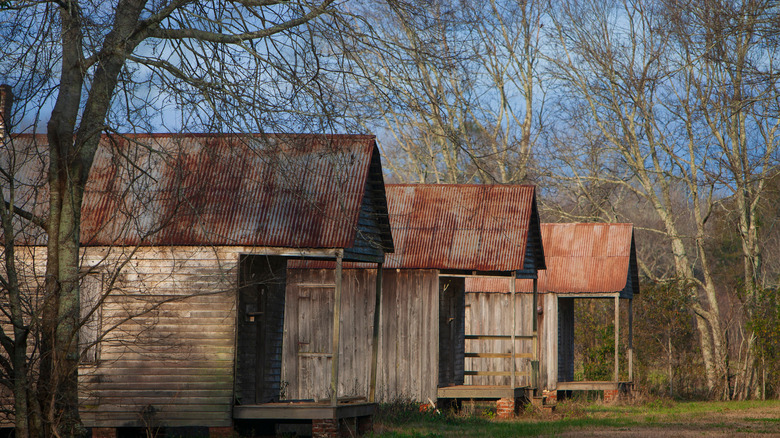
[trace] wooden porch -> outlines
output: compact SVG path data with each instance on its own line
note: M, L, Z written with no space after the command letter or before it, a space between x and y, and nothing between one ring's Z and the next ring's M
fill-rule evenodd
M510 386L486 385L458 385L438 388L438 399L474 399L493 400L505 398L519 399L520 398L531 398L533 394L533 388L526 386L514 388Z
M313 401L278 402L244 405L236 405L233 409L233 418L244 420L306 420L355 418L373 416L377 407L377 403L369 403L364 400L360 401L339 401L338 405L333 405L330 400L317 402Z
M557 382L556 387L557 391L593 391L614 390L618 390L622 392L629 392L633 387L633 382L627 381L573 381L569 382Z

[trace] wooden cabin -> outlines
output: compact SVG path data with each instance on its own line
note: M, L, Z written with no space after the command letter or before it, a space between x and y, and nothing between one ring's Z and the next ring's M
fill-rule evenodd
M426 403L442 399L477 398L514 398L533 386L532 377L535 360L532 308L518 308L515 316L517 329L481 333L477 336L466 336L465 327L467 309L464 295L466 279L486 277L502 281L508 286L517 278L535 278L537 270L545 267L536 201L536 189L532 186L486 185L387 185L386 190L395 251L388 255L381 271L381 297L382 309L380 321L377 382L354 380L356 392L364 392L366 387L381 402L411 400ZM299 352L287 351L283 365L283 375L293 398L318 397L316 381L326 378L296 373L310 357L301 355L311 347L306 340L316 338L316 333L304 333L311 328L302 323L298 326ZM345 282L350 284L348 302L342 307L354 309L354 318L371 319L374 315L369 308L377 281L376 270L362 265L351 264L344 270ZM315 292L307 284L320 282L332 275L332 264L297 263L288 270L288 278L295 278L288 290L287 303L300 302L311 308ZM515 375L516 380L501 387L464 387L464 377L485 374ZM485 369L466 360L476 356L500 356L505 363L500 369ZM372 333L355 331L355 345L364 345ZM510 344L508 348L494 349L496 339ZM355 359L368 352L357 349L352 352ZM354 375L366 376L365 370ZM323 320L327 316L314 316Z
M607 398L614 396L618 390L629 390L633 380L632 299L639 291L638 273L632 224L571 223L567 224L541 224L541 231L545 253L546 271L539 271L538 290L540 298L537 309L539 324L540 387L546 391L603 390ZM575 301L588 299L610 300L614 302L615 350L613 380L596 382L574 381L575 357ZM509 316L509 291L505 283L486 279L466 279L467 332L483 332L485 324L505 325ZM527 280L517 280L515 306L520 309L530 306L532 302L533 283ZM498 376L480 377L482 384L505 384L506 378ZM618 353L623 348L627 357L627 370L620 370ZM628 327L622 328L620 324L621 307L627 315ZM627 330L627 345L621 345L620 337L621 330Z
M362 135L105 135L90 172L82 212L82 312L87 320L81 331L82 363L80 370L81 417L85 425L110 436L123 427L170 427L232 428L235 420L267 419L313 421L316 435L329 436L326 430L345 425L344 418L364 418L372 414L375 405L364 402L369 395L354 388L339 369L340 333L356 330L351 311L341 311L342 276L336 275L323 284L309 284L313 290L328 290L316 310L285 302L288 260L306 259L358 262L376 266L393 247L388 218L380 156L374 136ZM297 341L284 337L284 328L302 319L329 340L315 361L306 365L304 373L324 377L322 397L290 403L282 372L282 353ZM20 206L38 212L46 208L44 167L45 136L21 135L11 140L20 157L16 178L30 183L19 197ZM22 258L30 262L28 280L40 279L45 262L45 236L30 237ZM354 359L365 376L349 377L369 380L370 355ZM311 320L307 311L321 312L326 318ZM373 313L373 300L365 308Z

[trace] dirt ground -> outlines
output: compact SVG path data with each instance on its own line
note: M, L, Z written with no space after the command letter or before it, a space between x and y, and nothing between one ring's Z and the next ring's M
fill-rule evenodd
M734 410L727 410L702 414L683 414L657 418L663 424L656 427L641 426L631 427L580 429L558 435L564 437L650 437L654 438L677 437L780 437L780 404L769 407Z

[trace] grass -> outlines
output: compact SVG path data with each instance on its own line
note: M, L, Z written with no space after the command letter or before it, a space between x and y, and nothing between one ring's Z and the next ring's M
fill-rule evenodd
M558 404L557 411L552 417L530 409L523 410L514 420L495 420L495 408L488 404L475 405L469 412L439 411L421 411L416 403L398 403L382 406L375 420L375 432L373 436L378 438L399 437L502 437L553 436L568 432L575 433L579 430L598 431L616 431L636 429L663 431L663 436L674 436L674 430L697 431L707 434L715 432L727 435L731 433L780 434L780 420L776 414L768 418L754 418L762 412L780 413L780 401L694 402L678 402L666 399L656 399L644 401L609 405L598 402L564 401Z

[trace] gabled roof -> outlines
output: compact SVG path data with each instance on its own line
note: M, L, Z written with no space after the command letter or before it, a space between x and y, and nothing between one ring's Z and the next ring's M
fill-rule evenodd
M537 291L563 294L612 294L619 293L622 298L630 298L639 293L638 273L632 224L569 223L571 224L542 224L541 229L545 252L546 270L539 272ZM489 279L466 279L466 291L493 292L508 292L509 282ZM516 292L532 292L532 282L528 280L517 280Z
M395 245L395 253L388 256L384 266L388 268L456 270L475 271L519 271L530 267L544 269L544 253L540 244L538 212L536 208L535 187L526 185L387 185L387 197ZM528 245L537 242L533 249Z
M382 255L382 248L392 251L393 244L388 220L379 152L373 135L270 135L154 134L150 135L104 135L90 172L82 208L81 240L84 245L233 245L298 248L354 248L368 256ZM26 143L45 151L46 136L20 135L12 141L18 151ZM44 171L40 160L31 160L27 167L21 169L20 178L35 179ZM37 197L36 211L47 201L44 186L28 192L28 202ZM364 240L376 240L373 245Z

